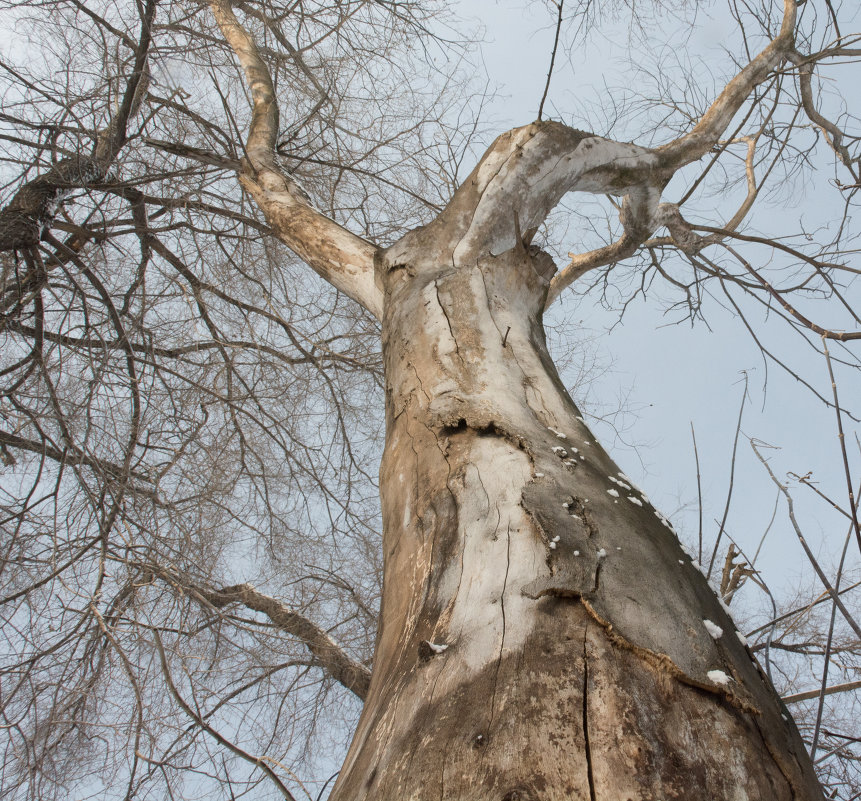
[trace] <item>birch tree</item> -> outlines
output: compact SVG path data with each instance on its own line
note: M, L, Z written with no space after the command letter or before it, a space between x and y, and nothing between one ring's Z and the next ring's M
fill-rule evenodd
M139 3L126 10L73 2L50 6L81 33L63 46L93 48L102 72L83 78L50 121L29 115L28 97L49 91L10 68L22 106L6 117L32 155L0 215L7 338L2 443L8 467L6 621L10 634L4 721L9 732L10 785L58 793L63 773L84 757L122 777L125 797L144 796L163 774L170 788L212 780L231 798L260 786L293 799L302 786L281 755L301 750L316 726L333 727L332 699L302 686L343 687L364 705L330 798L347 799L823 799L809 750L765 671L669 522L602 448L560 379L547 348L542 315L575 284L626 268L659 272L695 306L703 284L711 280L769 303L799 332L837 347L851 365L858 318L844 290L857 271L835 253L755 240L740 227L761 192L760 158L783 164L805 119L831 148L848 205L861 184L854 135L819 112L814 80L821 63L858 57L831 4L764 3L755 15L762 40L710 101L679 130L658 127L633 144L542 118L497 136L462 181L458 173L478 124L454 106L455 85L427 90L410 69L445 38L432 32L433 3L267 3L210 0L206 5ZM618 207L619 237L559 264L535 239L553 210L587 195L610 196ZM748 194L732 218L703 224L685 218L684 202L741 144ZM794 298L811 290L841 301L855 327L844 332L815 321ZM385 439L379 473L382 531L376 541L365 444L373 438L375 414L384 417ZM780 286L741 249L745 241L780 250L803 274ZM206 104L159 83L189 67L211 79ZM861 639L853 613L824 575L834 613ZM848 520L853 549L861 540L850 475ZM691 273L683 280L661 267L670 253ZM379 413L362 406L376 382L385 401ZM127 687L121 698L96 691L113 681ZM260 579L218 581L232 560L230 579L246 571ZM278 598L257 586L274 582L286 593ZM247 569L256 549L267 565ZM383 74L389 95L373 95Z

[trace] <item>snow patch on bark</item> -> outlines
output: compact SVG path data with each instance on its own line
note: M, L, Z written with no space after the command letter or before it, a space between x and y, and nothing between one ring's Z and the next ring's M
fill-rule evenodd
M714 669L707 672L707 678L714 683L721 686L728 686L732 680L724 671L718 669Z

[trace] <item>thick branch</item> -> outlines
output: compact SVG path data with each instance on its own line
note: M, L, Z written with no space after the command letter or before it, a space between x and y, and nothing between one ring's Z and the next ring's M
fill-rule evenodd
M619 159L606 140L587 140L603 142L599 150L611 157L602 164L593 166L568 189L627 193L621 216L625 232L616 242L583 254L569 254L573 260L552 281L547 302L551 302L572 282L590 270L617 262L634 254L659 224L670 226L674 241L684 249L695 246L690 229L675 225L680 217L678 210L668 204L658 204L660 191L677 169L703 156L714 146L755 87L767 78L771 71L787 57L792 48L796 13L796 0L784 0L784 14L780 32L769 45L732 79L689 134L651 151L641 148L637 158L631 154ZM755 139L748 139L747 169L748 197L731 222L733 228L744 218L757 193L752 167Z
M625 232L619 239L610 244L581 254L569 253L571 260L552 280L547 299L546 308L558 298L562 291L583 275L594 269L611 264L615 264L633 255L643 243L643 239Z
M664 183L663 177L655 171L656 160L653 151L633 144L616 142L551 121L540 121L507 132L498 137L434 223L426 228L423 237L431 230L451 242L455 264L470 262L486 253L499 254L526 242L564 195L572 191L632 195L629 205L630 224L638 231L649 226L646 221ZM386 259L398 258L391 251Z
M22 186L10 202L0 213L0 251L18 250L34 246L39 242L43 229L50 224L63 202L73 190L87 187L103 178L106 168L92 157L79 156L60 161L55 167Z
M247 583L214 590L193 588L196 593L214 607L221 608L238 602L248 608L264 614L281 630L301 640L317 660L321 667L333 678L362 700L366 697L370 680L370 670L362 664L352 660L334 640L320 627L273 597L263 594Z
M625 232L615 243L582 254L568 253L572 261L552 279L546 302L547 307L570 285L578 278L587 272L598 267L616 263L634 254L639 247L645 242L662 219L661 209L668 204L658 204L660 191L657 187L633 188L624 199L619 216Z
M275 149L279 125L279 114L273 86L269 72L259 53L253 38L239 23L228 0L211 0L210 5L216 21L226 41L234 52L244 73L251 94L252 114L246 145L246 153L253 169L260 174L260 182L264 188L279 191L286 191L289 182L282 176L275 160Z
M275 151L279 127L279 115L271 77L252 37L238 21L228 0L210 0L210 7L226 41L233 50L241 66L251 93L252 115L246 146L248 161L240 175L241 184L253 196L276 235L323 278L378 317L382 317L382 293L375 283L374 260L377 249L373 244L357 236L313 208L307 195L295 179L284 173L277 164Z
M0 430L0 447L6 449L10 448L29 452L51 460L63 465L85 465L100 474L116 479L132 478L136 481L152 484L151 480L133 471L126 470L123 466L90 455L78 449L60 449L49 444L45 441L41 442L24 438L10 432ZM157 494L153 488L132 484L128 488L131 492L157 500ZM14 458L7 452L7 459Z
M119 107L106 128L99 133L91 156L75 156L62 160L51 169L22 186L10 202L0 213L0 251L19 250L35 246L39 241L43 230L50 225L64 201L73 190L86 188L102 181L126 141L128 122L138 110L146 88L146 63L151 41L151 32L156 0L148 0L141 19L141 34L136 48L134 65Z
M796 0L784 0L784 13L780 30L776 37L732 79L690 132L679 138L656 149L662 167L675 170L702 157L717 143L731 121L756 86L766 80L773 69L778 66L788 57L793 45L796 20Z

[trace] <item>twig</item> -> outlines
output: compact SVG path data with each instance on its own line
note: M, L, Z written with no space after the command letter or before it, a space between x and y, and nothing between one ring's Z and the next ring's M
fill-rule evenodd
M710 578L713 567L728 516L730 507L734 484L734 476L738 441L740 434L743 412L748 392L748 376L746 371L742 371L744 376L744 388L740 407L732 452L728 492L724 511L709 564L706 579Z
M824 592L814 601L803 607L793 609L779 616L774 618L745 634L746 638L751 638L765 629L778 623L790 617L802 615L809 612L815 607L823 603L831 598L830 593ZM861 586L861 581L859 581L838 591L838 595L843 595Z
M564 0L559 0L557 7L558 9L558 15L554 41L549 68L543 94L540 103L537 116L537 120L541 121L544 104L548 94L550 82L553 70L558 44L562 21Z
M690 422L695 459L698 496L698 508L699 512L698 527L698 562L702 563L703 533L703 513L700 466L693 422Z
M845 442L845 437L842 422L842 413L838 398L837 387L830 355L824 334L822 338L824 354L831 383L838 430L838 437L840 445L847 487L851 520L859 550L861 550L861 528L859 524L856 499L854 493L852 479Z
M757 448L755 442L751 440L751 446L754 452L765 468L772 480L780 490L787 502L789 517L794 530L804 550L807 557L825 588L855 633L861 638L861 628L854 618L840 599L839 595L830 582L809 547L795 517L792 498L785 486L776 477L765 459Z
M820 687L820 692L813 738L811 746L811 760L815 759L819 738L824 710L825 695L828 694L827 680L832 648L836 617L837 605L832 603L832 607L825 650L823 656L823 670ZM847 533L842 551L835 582L835 589L838 596L844 567L852 532L852 526Z
M861 339L861 331L851 332L837 332L826 329L810 320L791 305L773 285L764 278L734 249L725 243L719 244L735 257L738 261L759 283L768 294L782 306L784 310L802 325L821 336L824 342L825 338L843 341Z
M199 726L222 745L241 758L262 769L277 786L287 801L296 801L295 797L290 792L270 766L266 762L264 757L255 757L237 746L206 723L204 719L189 706L179 693L173 681L167 661L166 654L159 634L156 628L152 630L166 684L171 695L186 714Z

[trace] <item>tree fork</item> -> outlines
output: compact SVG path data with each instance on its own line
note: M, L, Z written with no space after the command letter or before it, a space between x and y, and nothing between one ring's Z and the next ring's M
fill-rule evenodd
M364 710L332 797L336 801L430 799L493 801L709 797L715 801L821 799L822 794L800 737L770 683L755 664L721 604L664 519L618 469L587 428L555 371L543 338L544 305L588 268L628 254L669 219L659 194L677 169L707 154L754 89L782 63L793 44L797 2L785 0L780 31L731 81L689 133L656 149L610 141L548 120L509 131L496 140L438 218L383 251L353 237L300 200L273 160L278 124L273 85L253 41L236 20L228 0L209 0L216 19L246 73L254 108L247 148L255 175L242 177L278 236L332 283L381 319L386 382L386 442L380 473L383 520L384 584L374 666ZM550 256L529 245L534 232L566 193L574 191L622 195L623 239L580 265L576 260L550 284L556 269Z

